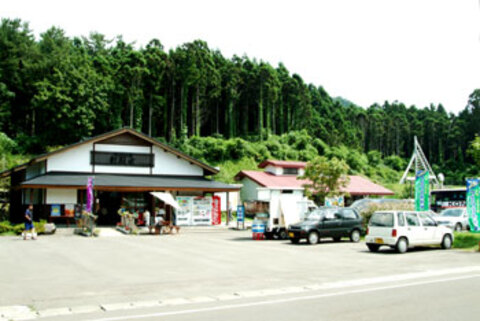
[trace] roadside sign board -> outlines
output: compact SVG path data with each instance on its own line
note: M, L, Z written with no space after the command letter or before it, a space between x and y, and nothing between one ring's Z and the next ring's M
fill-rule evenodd
M469 219L470 231L480 233L479 221L480 221L480 178L474 178L472 179L467 179L467 192L466 197L467 211Z
M244 219L245 209L243 205L238 205L237 208L237 223L244 222Z
M419 171L416 173L415 188L415 211L425 211L429 210L429 193L430 195L429 186L429 172L425 170L426 171Z

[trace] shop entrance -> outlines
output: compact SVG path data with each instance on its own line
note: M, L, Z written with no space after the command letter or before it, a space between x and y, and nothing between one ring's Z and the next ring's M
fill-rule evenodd
M152 213L154 208L153 197L147 192L114 192L98 191L96 196L97 198L97 206L95 211L98 216L97 223L99 225L115 225L121 220L118 214L119 209L122 207L130 213L136 213L139 215L140 221L144 211L147 209Z
M96 213L98 215L97 224L100 225L116 225L120 221L120 217L117 213L122 203L122 197L121 193L117 192L105 192L99 191L97 195L98 205Z

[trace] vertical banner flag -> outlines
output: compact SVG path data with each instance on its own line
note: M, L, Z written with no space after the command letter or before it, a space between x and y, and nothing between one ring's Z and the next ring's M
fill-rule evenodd
M87 199L86 208L86 212L90 213L92 212L93 198L93 177L88 177L87 188Z
M479 220L480 222L480 187L479 185L480 181L479 177L474 179L467 179L466 200L467 207L467 211L469 219L470 231L480 233Z
M220 225L221 223L221 200L220 196L213 196L212 199L212 225Z
M415 211L425 211L429 210L429 172L425 170L426 171L419 171L416 173L415 188Z

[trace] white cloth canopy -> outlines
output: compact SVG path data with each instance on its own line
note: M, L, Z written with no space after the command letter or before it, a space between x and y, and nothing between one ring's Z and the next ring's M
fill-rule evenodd
M170 193L160 192L151 192L151 194L161 200L165 203L173 207L178 210L180 209L180 206Z

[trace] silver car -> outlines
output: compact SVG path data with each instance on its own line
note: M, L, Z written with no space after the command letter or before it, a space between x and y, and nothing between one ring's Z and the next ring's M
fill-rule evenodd
M466 208L450 208L442 211L439 215L434 217L434 218L439 225L444 225L451 228L455 231L468 230L469 228L468 216Z

